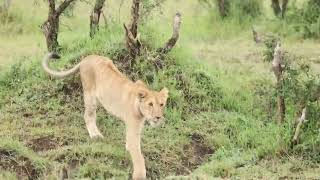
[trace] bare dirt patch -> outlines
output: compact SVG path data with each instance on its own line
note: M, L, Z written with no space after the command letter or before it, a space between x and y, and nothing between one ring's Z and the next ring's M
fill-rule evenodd
M27 179L36 179L40 176L40 172L37 171L32 164L29 159L25 157L17 156L15 152L14 151L4 150L0 150L0 170L2 169L16 173L18 177L18 179L23 179L27 177L29 178Z
M52 136L43 136L45 137L41 137L34 139L30 140L27 144L27 146L31 148L33 151L37 152L41 151L45 151L57 148L58 146L59 148L59 143L57 139L56 139Z
M215 150L207 144L203 136L200 135L195 133L190 135L191 140L190 144L188 144L183 147L184 153L182 159L182 164L184 168L180 168L177 170L177 174L180 175L184 175L189 174L198 167L202 164L207 161L209 157L213 154Z

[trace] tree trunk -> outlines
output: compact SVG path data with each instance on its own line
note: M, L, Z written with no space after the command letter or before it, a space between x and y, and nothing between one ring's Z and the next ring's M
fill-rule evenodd
M43 30L46 40L47 48L49 52L57 52L59 49L58 37L59 23L59 18L52 15L43 25Z
M130 30L134 38L137 37L137 27L139 16L139 10L140 0L133 0L133 4L131 10L131 12L132 18L130 26Z
M92 39L95 34L99 29L99 25L100 15L102 11L102 10L105 0L96 0L96 2L93 10L90 16L90 36Z
M278 123L280 124L284 121L285 117L285 111L286 107L285 106L285 101L283 93L283 81L281 76L278 80L277 78L277 83L278 99ZM281 73L282 75L282 71L281 69Z
M277 80L276 89L277 87L278 99L278 103L277 101L278 107L278 117L277 121L279 124L283 122L285 118L285 101L283 93L283 71L281 59L282 59L282 53L280 47L280 42L277 42L277 44L274 50L274 56L272 64L272 68Z
M287 9L288 1L290 0L283 0L281 8L281 14L283 19L285 16L285 14Z
M278 16L280 16L278 15L282 12L281 11L279 0L272 0L272 7L275 15Z
M229 0L217 0L219 11L221 17L226 17L228 15L229 11Z
M289 0L283 0L281 4L280 5L280 1L278 0L272 0L272 6L274 13L276 16L280 16L280 14L282 18L284 18L287 8L287 7Z
M48 18L42 25L42 29L46 39L47 47L48 51L51 52L57 52L59 49L58 37L59 25L59 17L62 13L74 0L65 0L61 3L57 9L55 7L55 0L48 0L49 4L49 7Z
M124 26L126 34L126 45L129 52L130 57L133 59L138 55L140 54L140 51L141 43L140 43L137 31L137 27L139 16L139 10L140 0L133 0L133 3L131 9L131 17L132 15L130 26L128 29L124 23Z

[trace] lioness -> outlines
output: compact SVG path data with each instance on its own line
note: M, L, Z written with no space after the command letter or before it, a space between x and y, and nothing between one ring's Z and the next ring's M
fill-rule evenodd
M141 81L132 82L121 73L115 66L111 60L105 57L94 55L88 56L79 63L69 70L65 71L55 71L49 68L48 61L53 58L57 59L60 58L57 54L50 53L43 59L42 64L43 69L49 74L54 77L61 78L71 75L79 71L83 88L85 108L84 117L87 129L91 138L99 137L103 137L96 125L96 117L97 99L108 112L121 119L126 125L126 148L129 152L131 156L133 165L133 179L146 179L146 174L145 163L140 146L141 132L143 128L145 120L146 120L154 127L158 125L164 121L163 112L168 96L168 89L164 88L159 92L149 90L145 84Z

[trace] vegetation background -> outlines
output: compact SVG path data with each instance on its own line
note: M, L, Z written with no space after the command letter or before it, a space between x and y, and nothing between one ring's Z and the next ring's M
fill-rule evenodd
M121 61L126 53L124 32L122 24L129 22L131 1L117 0L107 0L103 10L105 18L100 19L100 30L92 40L89 36L89 17L95 2L79 0L70 6L61 17L59 36L62 60L55 63L53 67L63 69L70 67L87 54L97 54L111 57L120 69L133 80L142 79L152 88L159 89L165 85L170 89L170 97L166 113L166 125L154 130L146 125L142 142L142 148L146 158L147 177L151 179L239 178L244 179L320 179L320 109L319 100L308 103L307 121L303 126L298 144L292 145L291 140L294 132L298 109L290 93L297 94L296 91L285 91L287 105L286 120L280 125L276 123L277 114L275 84L276 80L271 70L271 63L263 60L271 49L253 41L252 29L279 37L283 47L294 63L307 64L307 77L291 76L295 85L309 90L306 81L314 87L319 84L320 62L320 0L295 0L289 1L287 13L283 18L275 16L269 0L232 0L230 4L228 15L221 18L216 1L204 0L143 0L138 30L143 47L142 54L136 58L134 65L129 68L124 67L125 62ZM98 113L98 124L106 138L98 140L91 140L86 131L83 118L83 104L80 81L78 76L60 80L50 79L41 69L40 62L47 52L44 38L40 26L47 18L48 6L47 1L35 0L12 0L10 8L5 12L0 10L0 179L56 179L60 178L127 179L131 176L132 170L129 154L125 151L124 128L122 123L108 114L101 108ZM163 45L172 33L172 18L177 11L181 12L183 21L178 42L171 52L157 60L155 50Z

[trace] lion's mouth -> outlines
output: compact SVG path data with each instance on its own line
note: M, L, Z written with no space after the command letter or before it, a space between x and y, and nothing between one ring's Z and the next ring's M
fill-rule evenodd
M163 124L164 121L161 119L162 120L149 119L147 120L149 124L153 127L158 127Z

